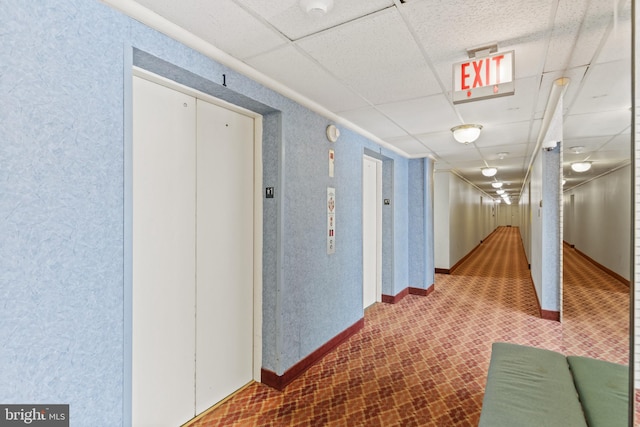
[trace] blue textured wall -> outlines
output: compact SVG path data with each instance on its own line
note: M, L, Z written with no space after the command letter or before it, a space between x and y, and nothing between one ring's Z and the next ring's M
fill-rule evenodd
M86 1L4 1L0 2L0 243L0 378L0 403L71 403L72 425L120 424L122 415L123 371L123 54L121 34L128 33L127 20L108 8Z
M424 163L422 159L409 160L409 199L408 203L409 231L409 246L411 249L409 252L409 286L417 288L425 288L426 277L425 272L425 229L424 216L425 218L425 200Z
M125 153L128 117L126 80L135 49L197 76L213 90L219 90L223 72L228 76L224 97L238 99L238 103L265 109L264 186L276 186L276 199L265 201L263 320L263 366L280 374L362 317L361 160L365 149L377 151L393 165L391 181L393 248L386 256L392 258L393 289L383 292L395 294L409 285L409 180L419 179L415 173L409 177L409 161L344 128L339 142L330 145L323 134L328 121L284 97L96 1L78 0L35 2L5 0L0 3L0 118L0 242L0 338L4 344L0 352L0 403L70 403L73 426L126 425L127 368L126 341L130 333L126 315L127 278L125 202ZM336 254L326 255L326 187L336 187ZM336 149L335 178L328 178L328 148ZM412 221L420 214L411 210Z

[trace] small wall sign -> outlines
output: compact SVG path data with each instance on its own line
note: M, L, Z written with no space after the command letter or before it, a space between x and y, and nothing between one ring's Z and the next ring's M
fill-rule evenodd
M331 254L335 253L335 188L329 187L327 189L327 254Z

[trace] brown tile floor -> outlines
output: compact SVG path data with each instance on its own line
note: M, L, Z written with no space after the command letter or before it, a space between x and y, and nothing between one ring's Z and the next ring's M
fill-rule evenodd
M565 250L565 312L563 324L539 318L537 304L517 228L504 227L497 230L452 275L436 275L435 292L426 297L409 295L397 304L377 304L366 311L364 328L329 354L281 392L258 383L252 384L204 416L191 423L191 427L224 426L476 426L479 419L492 341L504 341L531 345L572 354L585 355L627 364L628 351L628 287L614 280L570 250Z

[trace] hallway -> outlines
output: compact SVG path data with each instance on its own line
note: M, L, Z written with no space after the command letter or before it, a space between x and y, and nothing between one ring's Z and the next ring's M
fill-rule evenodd
M476 426L479 419L492 341L505 341L625 363L628 357L628 288L565 247L565 313L564 324L539 318L538 307L517 227L500 227L450 275L436 275L435 291L426 297L409 295L396 304L378 303L366 311L364 328L327 355L281 392L257 383L250 385L206 415L189 424L193 427L230 425L249 426L378 426Z

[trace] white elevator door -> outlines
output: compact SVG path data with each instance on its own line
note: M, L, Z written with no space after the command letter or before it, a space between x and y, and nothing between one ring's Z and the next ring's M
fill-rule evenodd
M133 426L174 426L182 424L251 381L253 365L253 247L254 119L134 76L133 193Z
M203 101L198 100L197 189L197 263L196 412L200 413L251 381L253 372L253 188L254 119Z
M133 88L133 257L132 406L134 426L177 426L194 416L194 399L195 297L194 286L196 275L196 176L195 171L196 149L196 103L194 98L139 78L134 77Z
M378 162L365 156L363 159L363 215L362 219L363 225L363 307L366 308L380 299L380 286L379 281L381 280L380 259L380 228L381 215L379 173Z

